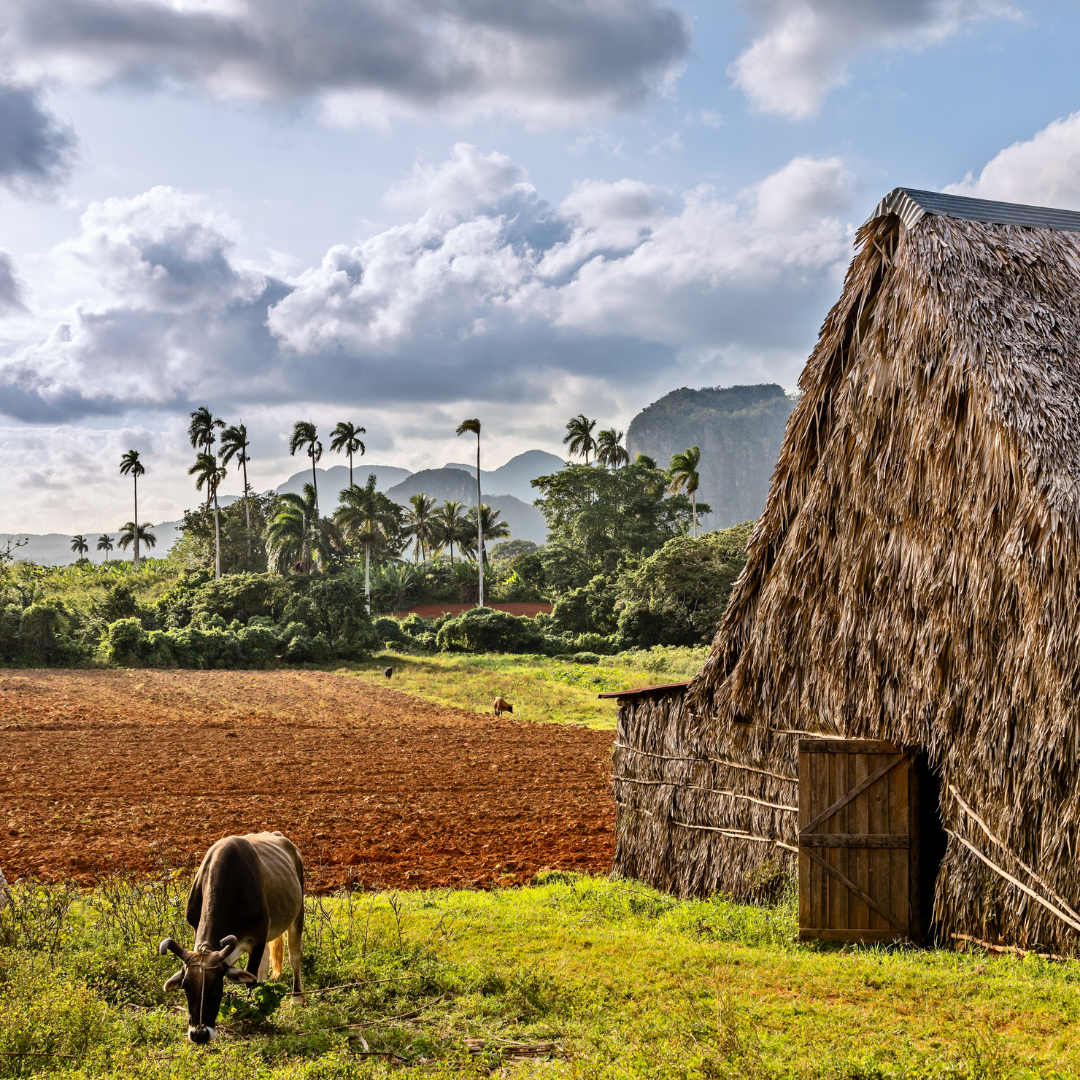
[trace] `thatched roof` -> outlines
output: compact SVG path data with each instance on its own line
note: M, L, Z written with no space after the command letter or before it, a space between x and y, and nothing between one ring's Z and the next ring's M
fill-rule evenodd
M926 748L943 773L943 816L952 834L938 893L939 919L1019 942L1062 943L1065 924L999 874L1000 869L1032 886L1031 870L1063 905L1080 902L1080 618L1080 233L1080 215L897 189L860 230L841 298L829 314L800 381L801 398L791 416L766 505L706 666L687 691L686 703L713 739L763 763L774 759L772 731L789 729L881 738ZM992 919L987 913L988 881L998 901Z

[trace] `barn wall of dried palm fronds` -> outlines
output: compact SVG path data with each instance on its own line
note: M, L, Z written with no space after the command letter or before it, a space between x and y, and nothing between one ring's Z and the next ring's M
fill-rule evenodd
M620 869L682 894L720 888L739 896L766 843L727 835L744 831L795 845L792 817L745 800L795 804L793 730L891 741L926 749L942 780L941 817L949 835L934 897L938 933L1066 952L1080 945L1080 417L1080 233L1080 215L1062 228L1002 224L975 219L986 204L953 199L957 217L947 209L911 219L885 212L862 227L840 300L829 314L800 382L801 397L791 417L767 503L705 668L676 703L626 703L616 756ZM727 830L713 835L656 823L669 807L691 823Z
M683 688L663 692L645 691L621 697L613 763L613 783L617 806L616 848L613 871L617 876L642 880L681 897L708 895L719 890L741 899L771 898L794 871L797 848L797 739L787 732L778 733L746 727L746 743L732 747L730 740L720 744L709 724L688 708ZM753 745L763 735L764 746Z

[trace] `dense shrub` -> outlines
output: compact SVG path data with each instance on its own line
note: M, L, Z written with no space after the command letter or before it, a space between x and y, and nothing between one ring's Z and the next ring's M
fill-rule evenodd
M530 619L487 608L471 610L445 622L437 632L436 643L439 651L474 652L537 653L546 651L547 644L543 635Z

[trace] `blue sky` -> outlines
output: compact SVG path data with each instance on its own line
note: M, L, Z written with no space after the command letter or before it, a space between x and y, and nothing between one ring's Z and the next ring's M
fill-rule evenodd
M246 423L254 438L253 482L268 487L297 469L285 446L293 419L365 424L370 461L420 469L462 457L452 430L462 417L480 415L491 466L535 445L558 453L564 420L579 410L622 428L647 403L675 387L775 380L792 390L849 260L854 231L884 193L899 184L1080 209L1080 92L1074 76L1080 5L989 0L764 0L675 5L659 0L400 0L2 0L0 108L0 441L6 457L0 529L62 532L116 527L128 514L128 491L114 464L133 445L149 463L143 503L150 520L173 518L196 500L187 473L186 413L199 405Z

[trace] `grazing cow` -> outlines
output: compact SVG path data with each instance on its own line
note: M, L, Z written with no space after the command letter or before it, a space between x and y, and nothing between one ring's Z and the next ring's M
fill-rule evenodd
M265 832L222 838L209 849L199 868L188 897L186 919L196 930L194 951L188 951L171 939L161 941L159 953L173 952L184 966L164 984L165 991L184 989L189 1012L188 1039L203 1045L215 1038L217 1018L223 995L225 977L250 986L265 978L273 960L273 975L280 974L284 957L283 935L288 933L289 957L293 975L292 997L302 999L301 966L304 916L303 901L304 868L299 850L279 832ZM243 952L249 956L245 970L232 966Z
M500 717L504 712L513 714L513 706L501 696L497 696L493 702L493 710L496 717Z
M393 667L386 667L383 673L386 679L391 679L393 672Z

